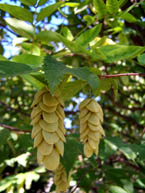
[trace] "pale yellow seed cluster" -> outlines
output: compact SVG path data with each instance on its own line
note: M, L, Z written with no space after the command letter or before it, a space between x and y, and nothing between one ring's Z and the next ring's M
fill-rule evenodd
M34 100L31 106L33 109L31 115L31 125L33 125L32 133L32 137L34 140L34 147L37 147L37 159L39 164L44 164L45 167L50 170L57 170L55 169L59 166L60 160L60 155L63 156L64 152L65 133L64 124L64 120L65 116L64 111L64 105L62 100L60 97L52 96L49 91L47 87L44 87L35 94Z
M54 182L56 186L56 193L65 192L66 192L66 191L69 186L69 185L71 178L71 173L70 171L68 177L65 169L63 165L61 163L55 172L54 177Z
M79 105L80 112L79 116L80 122L80 138L84 145L84 153L86 156L87 157L91 157L94 152L97 156L98 154L98 150L99 142L103 135L104 137L105 135L104 131L101 125L102 122L103 124L103 113L102 109L98 103L93 99L88 99L90 98L86 99Z

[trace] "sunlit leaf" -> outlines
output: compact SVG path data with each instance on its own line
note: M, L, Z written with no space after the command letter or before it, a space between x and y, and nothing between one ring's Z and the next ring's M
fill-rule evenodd
M100 19L105 16L106 12L106 6L103 0L93 0L93 3L95 8L98 15L99 20Z
M45 17L49 17L53 12L57 11L58 7L59 9L60 7L63 2L59 2L48 6L44 8L38 13L37 17L37 21L43 20Z
M114 14L118 11L119 5L119 4L118 0L107 0L106 3L106 7L109 12L109 13Z
M31 23L33 22L33 16L31 12L26 9L19 6L6 4L0 4L0 9L2 9L2 10L7 12L17 18L21 20L27 21Z
M138 60L139 64L145 66L145 53L143 54L138 56Z
M87 46L87 44L91 41L98 35L101 30L101 24L96 25L94 28L89 29L81 34L76 40L75 42L79 45L83 46Z
M37 0L19 0L24 4L25 4L29 6L30 4L30 6L33 5L34 6L36 4Z
M143 52L145 49L144 47L138 46L134 46L118 45L106 45L108 46L104 46L100 47L100 49L106 57L107 57L106 62L115 62L119 60L130 59L135 57L139 54Z
M111 193L129 193L126 191L122 188L118 186L110 186L110 188L109 189Z
M86 82L79 80L75 80L77 81L67 82L64 86L64 87L61 92L63 99L66 100L76 95L86 84Z
M35 33L34 27L31 25L25 22L26 21L19 20L15 18L6 18L5 20L7 24L11 27L12 30L18 34L24 36L22 37L26 37L29 38L29 39L34 37Z

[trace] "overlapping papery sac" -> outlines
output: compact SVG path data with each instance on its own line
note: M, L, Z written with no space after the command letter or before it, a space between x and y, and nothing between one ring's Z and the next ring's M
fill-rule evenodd
M86 156L87 157L91 157L94 152L97 156L98 154L98 149L100 140L105 134L103 129L101 125L103 122L103 112L101 106L93 99L88 99L90 98L86 99L79 105L80 112L79 116L80 122L80 138L82 142L84 145L84 153Z
M67 176L67 174L65 169L63 165L61 163L55 172L54 175L54 182L56 186L56 193L65 192L66 192L66 191L69 186L70 181L71 179L71 172L72 174L71 170Z
M35 94L34 100L31 106L33 109L31 115L31 125L33 125L32 133L32 137L34 140L34 147L37 147L37 159L39 164L43 164L47 169L52 170L56 170L60 162L60 155L63 156L64 152L65 133L64 124L64 120L65 116L64 111L64 104L61 98L57 96L52 96L49 91L47 87L44 87Z

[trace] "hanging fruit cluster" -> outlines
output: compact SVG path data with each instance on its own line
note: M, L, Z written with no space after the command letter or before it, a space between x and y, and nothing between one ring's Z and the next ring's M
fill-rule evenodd
M99 142L103 135L104 137L105 135L104 131L101 125L102 122L103 124L103 113L102 109L98 103L93 99L90 99L88 98L81 103L79 107L80 109L79 120L80 118L80 138L84 145L84 153L86 156L87 157L91 157L94 152L97 156L98 154L98 150Z
M69 186L70 181L71 177L71 170L68 175L68 177L66 171L63 165L61 163L55 172L54 177L54 182L56 186L56 193L62 192L66 192L66 191Z
M61 98L56 96L52 96L49 91L47 87L45 87L36 93L34 100L31 106L33 109L31 115L31 125L33 125L32 133L32 137L34 140L34 147L37 147L37 159L39 164L43 163L45 167L49 170L56 170L60 162L60 155L63 156L64 150L65 135L64 122L65 115L64 112L64 106L63 102Z
M64 110L64 104L60 96L56 95L52 96L49 91L48 87L44 87L35 94L34 100L31 106L33 109L31 115L31 125L33 125L32 133L32 137L34 140L34 145L37 149L37 159L39 164L43 164L48 170L54 171L54 182L56 186L56 193L62 192L66 192L67 188L68 188L71 176L71 171L68 176L63 165L60 162L60 156L63 156L64 152L65 133L64 122L65 115ZM101 125L103 122L103 113L102 109L98 103L93 99L88 98L79 105L80 111L79 117L80 121L80 138L84 145L84 153L87 157L91 157L94 152L98 156L98 148L100 139L105 135L104 131Z

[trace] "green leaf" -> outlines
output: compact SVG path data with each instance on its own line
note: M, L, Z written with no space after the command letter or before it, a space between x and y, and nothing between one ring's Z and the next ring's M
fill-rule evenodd
M46 85L43 83L42 82L31 75L22 75L22 77L32 85L39 90L40 89L44 87Z
M77 170L77 181L79 181L79 187L81 187L81 189L86 190L82 192L89 193L92 186L92 183L96 180L97 176L95 172L89 168L88 167L90 166L87 166L83 168L84 167L82 167ZM100 193L100 189L99 192Z
M37 21L43 20L46 16L47 17L51 16L51 14L55 12L55 10L56 12L58 8L60 8L63 2L59 2L48 6L44 8L38 13L37 17Z
M39 6L40 6L46 3L47 2L49 1L47 0L39 0L38 5Z
M111 80L112 84L111 85L113 89L115 100L117 98L118 92L118 88L119 80L115 78L114 78L112 79Z
M126 3L127 3L128 0L119 0L119 7L121 7Z
M22 36L25 37L30 38L28 39L34 38L35 32L34 28L33 26L29 24L24 21L13 18L6 18L5 20L8 25L10 26L13 31Z
M110 182L111 180L111 185L113 181L113 184L121 185L119 186L123 187L122 182L121 183L122 179L130 180L130 175L131 177L134 172L129 168L123 168L125 167L119 168L112 168L112 167L108 165L105 165L103 166L104 170L107 180L108 178ZM110 191L108 192L110 193Z
M59 39L62 43L63 41L63 44L73 52L79 54L79 53L82 54L80 53L84 54L91 55L89 51L89 50L86 49L82 46L74 42L68 40L63 36L59 34L58 35Z
M129 77L127 76L124 76L120 77L120 78L124 85L129 85Z
M15 186L11 185L7 188L7 193L14 193L14 187Z
M99 87L95 90L93 92L95 96L96 96L100 95L100 92L103 91L104 92L105 90L105 92L111 89L112 83L112 79L99 79Z
M99 86L100 90L104 91L108 91L111 87L112 83L112 80L110 79L100 79L99 82Z
M44 69L45 74L44 74L47 81L48 81L51 93L53 94L57 87L63 79L65 74L71 74L82 80L87 81L90 86L93 90L97 88L98 88L98 83L99 81L97 75L91 72L88 67L73 68L69 68L67 67L62 63L57 61L53 58L51 56L47 55L44 60L43 71Z
M94 39L99 33L101 30L101 26L103 25L99 24L94 27L84 32L76 39L75 43L77 43L79 45L83 46L83 47L88 45L88 43Z
M51 42L52 41L59 42L60 40L57 32L49 31L41 31L41 33L40 31L36 37L36 40L42 42Z
M100 49L106 57L108 59L104 60L109 63L118 61L119 60L130 59L135 57L139 54L143 52L145 49L145 47L138 46L134 46L118 45L108 45L100 47Z
M41 54L41 50L39 45L33 42L34 43L23 42L22 44L21 42L21 46L22 48L24 53L28 53L28 54L40 56Z
M69 172L72 168L76 160L80 150L80 143L78 143L75 139L71 139L67 138L66 141L66 142L64 146L65 152L64 150L64 155L61 160L61 161L65 168L68 174Z
M12 61L15 62L19 63L20 62L21 63L26 64L33 68L41 67L43 63L43 57L41 56L37 56L29 54L23 54L16 56L12 58Z
M67 27L63 27L62 30L62 32L64 36L65 37L69 40L72 41L74 38L71 32Z
M4 128L5 129L1 128L1 125L0 127L0 146L6 144L9 136L10 136L10 131L9 130Z
M103 0L93 0L93 3L95 8L98 15L98 18L101 19L106 15L106 6Z
M109 13L112 14L116 14L119 8L119 1L117 0L107 0L106 3L106 7Z
M132 23L137 22L137 20L133 15L129 13L126 13L122 15L121 18L122 19L126 20L127 22Z
M1 55L0 56L0 61L8 61L8 59Z
M70 73L79 78L82 80L87 81L90 86L93 90L97 89L99 84L99 80L96 74L92 73L89 69L88 67L81 67L83 68L79 67L81 68L70 68L66 71L69 73Z
M87 22L87 26L88 26L94 22L95 20L95 18L89 15L85 15L83 18L85 22L86 21Z
M0 181L0 192L1 192L7 189L10 185L15 183L16 181L16 175L11 175L13 176L9 176Z
M4 53L4 49L2 45L0 45L0 54L3 54Z
M109 187L110 192L113 193L129 193L126 191L122 188L118 186L113 186L113 185Z
M145 66L145 53L141 55L139 55L137 59L138 59L139 64Z
M24 8L18 6L5 4L0 4L0 9L2 9L2 10L7 12L13 16L21 20L27 21L31 23L33 22L33 17L32 13L28 10Z
M24 4L29 6L33 5L34 6L36 4L37 0L19 0Z
M131 181L124 179L121 180L121 181L123 185L123 187L127 192L128 193L134 193L134 189L133 184Z
M21 152L25 152L25 151L28 153L22 154L16 158L15 159L14 161L20 161L18 162L20 165L24 162L21 163L21 158L24 159L21 157L25 157L24 164L22 165L26 165L28 161L27 158L29 157L30 153L28 151L30 148L31 147L33 146L33 142L30 134L28 135L29 134L24 134L20 136L19 135L19 139L18 143L19 141L19 146L18 151ZM23 155L25 156L22 156Z
M76 7L77 7L81 4L80 3L74 2L66 2L66 4L65 2L63 6Z
M105 161L106 160L112 155L115 154L117 147L116 149L116 145L114 149L114 145L106 142L106 140L104 144L103 142L105 141L101 141L100 145L99 146L99 157Z
M111 143L113 144L128 158L126 159L130 159L134 161L137 156L137 152L136 149L134 149L132 145L134 144L129 145L131 144L126 144L122 141L121 141L120 137L109 137L106 139L104 140L108 140L111 145Z
M104 45L104 44L107 39L107 37L105 36L101 37L103 38L94 39L90 44L90 45L92 48L96 48Z
M31 172L27 172L25 175L25 184L26 190L29 190L31 187L33 181L37 182L39 180L40 176L39 174L38 174L34 171L29 171Z
M18 63L7 61L0 61L0 77L6 77L20 75L24 74L28 74L35 71L37 71L40 69L36 68L32 69L31 67L27 65L22 63Z
M97 61L95 60L102 61L106 60L106 55L105 57L104 53L100 50L101 49L96 47L95 49L95 45L90 51L90 53L92 60L93 60Z
M54 93L54 92L61 81L62 81L65 74L65 72L66 68L64 64L55 60L55 59L48 55L47 55L44 60L44 62L43 69L45 73L44 75L49 84L50 90L53 95Z
M15 37L13 40L12 44L14 45L12 46L18 46L24 42L25 42L29 39L25 37Z
M67 82L61 92L61 94L64 100L66 100L76 95L86 84L87 83L81 80L77 80L72 82Z

